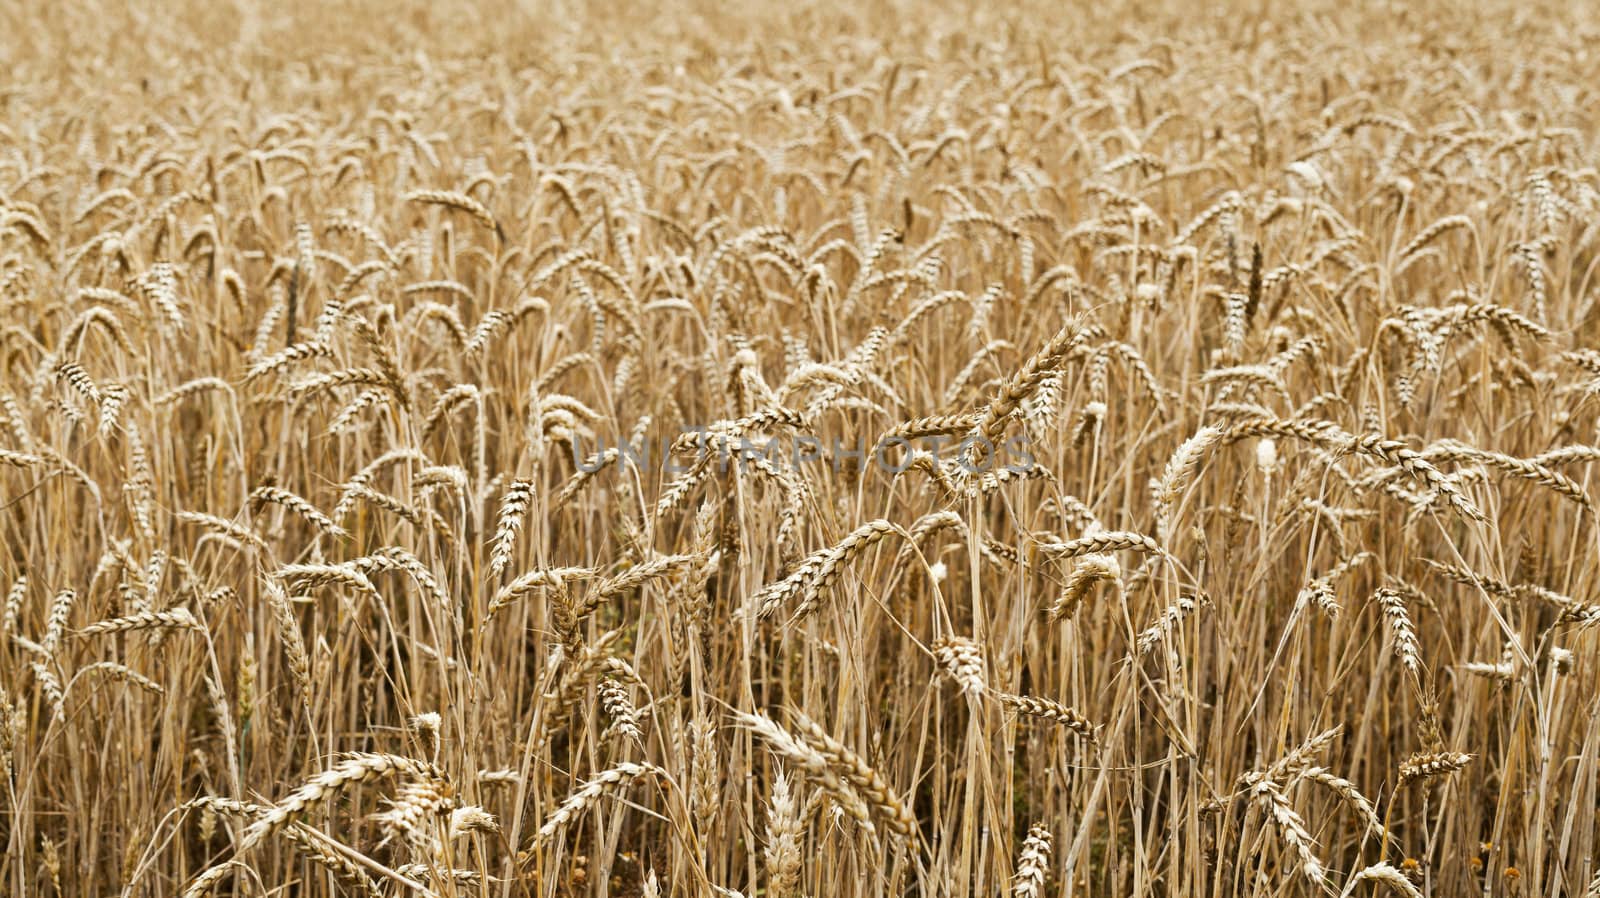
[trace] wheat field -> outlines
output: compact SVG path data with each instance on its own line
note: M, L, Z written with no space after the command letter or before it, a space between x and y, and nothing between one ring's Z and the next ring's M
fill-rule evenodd
M645 3L81 2L0 5L0 895L525 898L672 896L1600 896L1600 548L1592 480L1600 470L1600 11L1584 2L1123 4Z

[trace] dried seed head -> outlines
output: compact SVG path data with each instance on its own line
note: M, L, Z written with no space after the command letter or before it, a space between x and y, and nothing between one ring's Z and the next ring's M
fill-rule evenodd
M932 649L943 671L956 682L962 692L973 698L980 697L986 690L983 653L981 647L973 640L963 637L953 637L933 644Z

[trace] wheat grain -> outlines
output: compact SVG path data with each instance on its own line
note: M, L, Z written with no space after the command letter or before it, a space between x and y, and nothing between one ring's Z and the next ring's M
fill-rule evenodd
M767 880L767 893L774 898L799 898L802 861L801 853L804 833L798 804L786 775L780 770L774 773L769 807L766 842L763 853Z
M1315 845L1300 815L1294 811L1287 798L1271 781L1263 780L1254 787L1254 794L1258 802L1263 805L1284 841L1297 855L1301 872L1314 886L1321 887L1326 875L1326 867L1314 852Z
M1041 697L1018 695L995 691L993 695L1003 704L1026 716L1046 720L1064 727L1093 744L1098 741L1098 728L1082 715L1073 709L1061 704Z
M1442 751L1416 753L1410 756L1401 764L1399 774L1399 785L1403 787L1410 783L1438 777L1463 769L1472 759L1471 755L1463 753Z
M1373 881L1382 883L1407 898L1424 898L1423 894L1400 870L1385 862L1380 862L1355 872L1341 894L1341 898L1347 898L1355 893L1356 889L1362 882Z
M1397 590L1383 586L1374 595L1394 635L1394 649L1403 666L1414 676L1420 676L1421 664L1416 632L1402 595Z
M1052 839L1051 833L1044 825L1035 823L1030 827L1019 854L1012 885L1012 898L1038 898L1047 878Z
M187 608L178 607L159 611L148 611L124 617L95 622L76 631L77 636L89 636L110 633L123 633L131 631L150 629L204 631L204 627Z
M736 720L760 737L772 751L800 767L837 803L841 810L868 832L873 831L867 806L858 794L830 767L828 758L815 748L793 736L764 714L735 713Z
M665 776L665 772L651 765L624 762L596 775L576 790L547 818L534 837L536 843L546 842L565 826L599 801L604 795L637 778L649 775Z
M443 775L430 764L399 756L377 753L352 753L308 781L284 799L276 803L244 830L235 852L242 856L266 838L290 825L293 818L331 801L340 793L362 783L394 775L409 775L417 780L435 783L444 783Z
M889 829L903 837L909 838L915 833L916 821L910 811L888 786L881 776L856 753L831 736L818 724L798 712L795 719L800 738L807 746L822 756L826 764L856 791L886 822Z

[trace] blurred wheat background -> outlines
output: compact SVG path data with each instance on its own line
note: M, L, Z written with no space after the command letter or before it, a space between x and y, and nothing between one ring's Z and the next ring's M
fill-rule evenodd
M1582 2L1188 4L712 4L30 3L0 1L0 731L0 894L20 896L810 896L1600 896L1600 553L1593 496L1600 412L1600 13ZM807 436L852 446L902 438L899 471L866 458L796 465L783 451L723 467L720 448ZM1030 449L1030 470L973 473L951 447L971 437ZM598 444L672 437L700 425L710 438L643 459Z

